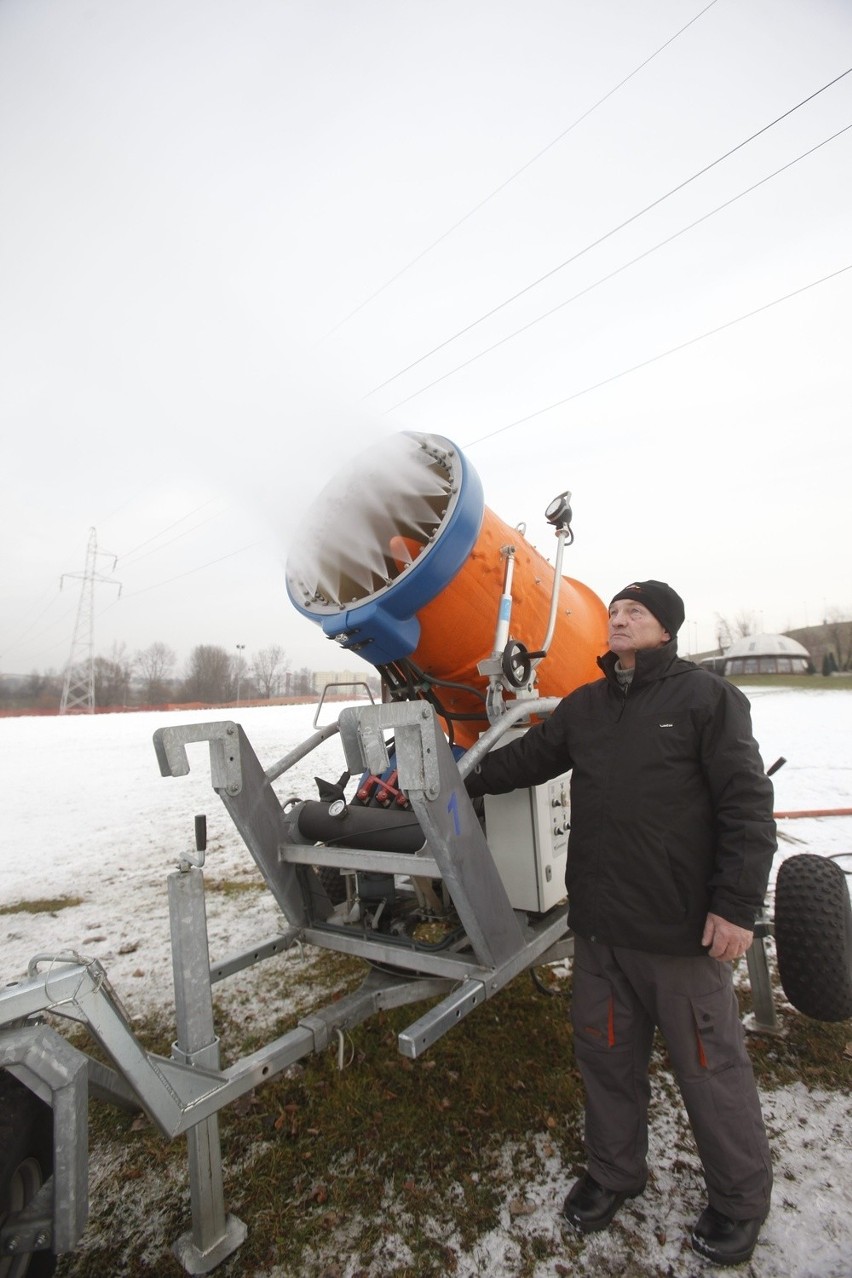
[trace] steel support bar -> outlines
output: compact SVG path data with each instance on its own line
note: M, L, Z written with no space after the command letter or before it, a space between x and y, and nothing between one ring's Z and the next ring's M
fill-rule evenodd
M454 953L450 950L433 952L387 941L380 933L359 932L351 928L327 925L305 929L304 938L307 943L335 951L364 958L371 962L380 962L412 974L428 975L457 981L489 972L471 955Z
M746 955L747 964L752 994L753 1014L745 1019L746 1028L753 1032L778 1034L782 1032L777 1016L766 949L766 938L761 935L756 935Z
M173 1056L185 1064L219 1071L219 1043L214 1027L203 876L201 869L192 868L169 875L168 886L172 952L178 1038L173 1048ZM247 1226L225 1210L220 1137L216 1113L189 1128L187 1135L192 1227L174 1244L174 1253L188 1274L206 1274L239 1247L245 1239Z
M558 706L560 697L529 699L521 698L506 708L497 721L489 727L465 753L459 764L460 773L463 778L467 776L509 729L533 716L543 718L549 716Z
M339 1030L353 1027L377 1012L427 999L446 992L448 985L446 981L392 974L373 970L367 976L359 989L345 1000L341 1000L303 1018L299 1024L312 1031L316 1051L324 1050L329 1044L332 1034Z
M89 1096L109 1103L128 1112L138 1112L140 1108L139 1100L125 1081L115 1070L87 1056Z
M61 956L41 956L31 961L30 972L35 973L39 964L48 963L47 970L0 993L0 1023L17 1020L47 1011L87 1024L156 1125L167 1136L175 1135L180 1126L183 1107L215 1091L218 1079L146 1052L136 1037L101 965L96 960L84 965Z
M411 1026L398 1035L398 1047L402 1055L414 1059L474 1009L501 989L521 971L532 965L538 957L553 953L556 945L562 943L566 930L567 906L563 906L542 928L527 935L525 949L490 972L471 977Z
M210 965L210 981L215 984L236 973L267 959L286 952L302 940L301 929L291 928L247 950L229 956Z
M87 1025L114 1063L123 1085L120 1099L125 1103L133 1096L164 1135L172 1139L317 1049L314 1031L302 1024L219 1072L208 1069L198 1060L192 1065L146 1052L113 1002L114 995L96 962L84 965L56 960L63 965L52 968L45 977L37 977L0 992L0 1026L49 1010ZM359 989L330 1006L327 1016L338 1025L357 1023L385 1005L384 998L397 995L400 981L399 974L379 974L384 984L378 987L371 978ZM408 995L402 1002L413 1002L439 991L421 977L408 980ZM109 1093L112 1072L94 1070L97 1085ZM0 1042L7 1043L16 1029L0 1030ZM85 1064L91 1064L83 1053L76 1053ZM65 1045L58 1034L53 1039Z
M478 1006L486 1001L487 995L484 981L470 978L412 1025L398 1035L398 1048L401 1054L410 1059L415 1059Z
M265 775L270 782L275 780L304 758L320 745L339 731L337 721L316 731L312 736L265 771Z
M44 956L38 956L30 965L31 974L27 980L17 982L0 991L0 1024L22 1020L45 1011L55 1009L62 1015L66 1006L72 1004L80 989L91 986L91 971L102 974L103 970L95 960L88 964L60 957L49 960L55 965L43 976L34 974L33 964L46 961Z
M567 932L546 951L538 956L536 965L540 966L562 962L573 958L574 950L574 938L571 931Z
M281 848L279 854L281 860L291 864L325 866L344 869L373 871L399 875L432 878L441 878L441 872L436 860L430 856L417 853L402 853L374 850L354 849L346 846L330 847L310 845L291 844Z

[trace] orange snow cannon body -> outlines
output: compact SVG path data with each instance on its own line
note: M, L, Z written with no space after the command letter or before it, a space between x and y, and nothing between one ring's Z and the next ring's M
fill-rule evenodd
M522 674L505 684L516 689L533 669L537 697L558 697L601 675L595 659L607 648L607 609L586 585L562 576L552 613L556 570L516 529L509 526L484 505L479 478L459 449L445 437L404 433L383 447L380 460L373 453L324 490L311 510L302 536L287 561L287 590L294 605L340 644L411 687L425 684L440 691L440 712L454 744L467 748L489 725L485 700L490 676L479 667L510 658L521 662ZM545 654L541 650L552 618L552 638ZM500 651L494 645L499 632L508 640ZM511 557L511 590L507 592L507 564Z

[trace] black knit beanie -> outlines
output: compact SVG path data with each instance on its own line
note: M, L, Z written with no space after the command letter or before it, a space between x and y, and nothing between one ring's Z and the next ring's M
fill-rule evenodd
M685 619L685 610L683 600L667 583L655 580L649 580L642 582L632 582L613 596L611 603L623 599L632 599L644 605L656 618L673 639Z

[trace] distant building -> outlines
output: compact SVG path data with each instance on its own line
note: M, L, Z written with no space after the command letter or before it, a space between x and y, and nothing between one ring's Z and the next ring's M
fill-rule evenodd
M788 635L802 643L807 648L816 671L824 674L827 661L830 669L844 671L852 669L852 619L836 619L820 624L788 631Z
M700 664L727 676L734 675L769 674L803 674L813 670L810 654L802 644L786 635L780 634L762 634L747 636L734 642L721 656L707 658Z
M710 654L706 656L702 656L699 654L694 657L688 658L703 668L719 674L723 675L725 671L725 663L726 659L724 654Z

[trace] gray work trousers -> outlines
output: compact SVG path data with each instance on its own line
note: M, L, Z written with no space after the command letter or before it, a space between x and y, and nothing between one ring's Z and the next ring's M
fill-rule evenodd
M575 1053L586 1091L585 1137L589 1172L601 1185L613 1190L636 1189L647 1177L649 1081L648 1070L655 1027L660 1028L685 1105L703 1167L711 1207L735 1220L761 1217L768 1213L772 1183L771 1158L758 1095L733 988L731 964L705 956L687 957L659 955L600 945L575 937L572 1007Z

